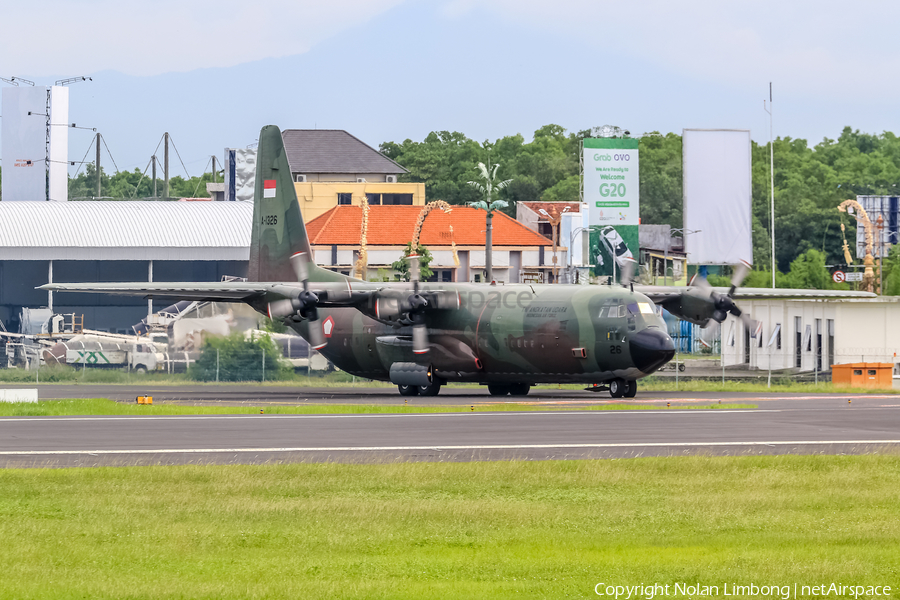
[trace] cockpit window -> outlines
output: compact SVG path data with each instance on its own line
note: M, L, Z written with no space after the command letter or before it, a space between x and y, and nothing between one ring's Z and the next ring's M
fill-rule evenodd
M618 317L625 317L627 313L627 309L625 305L619 305L618 308Z

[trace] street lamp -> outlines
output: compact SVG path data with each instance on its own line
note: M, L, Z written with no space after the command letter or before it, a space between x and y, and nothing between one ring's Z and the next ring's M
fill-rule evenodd
M593 226L588 226L584 227L580 227L573 229L570 235L570 241L568 254L567 259L567 266L570 271L574 267L573 260L573 250L575 237L579 234L583 232L590 232L593 228Z

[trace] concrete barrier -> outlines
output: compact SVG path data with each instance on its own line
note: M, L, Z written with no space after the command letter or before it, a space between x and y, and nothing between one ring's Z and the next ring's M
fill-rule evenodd
M0 389L0 402L25 402L34 403L38 402L38 389L27 389L13 388L11 389Z

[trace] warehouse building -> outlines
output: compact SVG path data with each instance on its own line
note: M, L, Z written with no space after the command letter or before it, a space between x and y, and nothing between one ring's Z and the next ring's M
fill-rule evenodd
M0 320L8 331L18 331L22 307L47 307L60 314L84 314L84 327L125 334L153 308L145 299L95 294L49 293L34 288L49 282L182 281L218 281L227 276L246 277L253 206L245 202L118 202L87 201L83 202L0 202L0 316ZM163 307L163 301L157 300L156 309Z

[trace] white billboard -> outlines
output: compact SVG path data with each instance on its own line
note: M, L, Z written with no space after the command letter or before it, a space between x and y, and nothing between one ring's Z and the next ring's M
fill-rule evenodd
M3 162L2 185L2 196L4 201L37 201L46 200L46 119L47 105L47 87L4 87L2 91L2 153Z
M69 100L69 88L61 86L52 86L50 90L50 138L48 170L49 174L49 201L67 201L68 175L68 146L69 116L68 112Z
M66 201L68 181L68 89L60 86L46 87L27 86L23 87L5 87L2 91L2 125L0 129L1 149L3 160L2 195L4 201ZM46 142L49 130L49 148Z
M749 130L712 130L684 129L683 134L683 219L685 230L685 247L688 262L692 264L737 264L742 261L752 264L751 171L751 140Z

